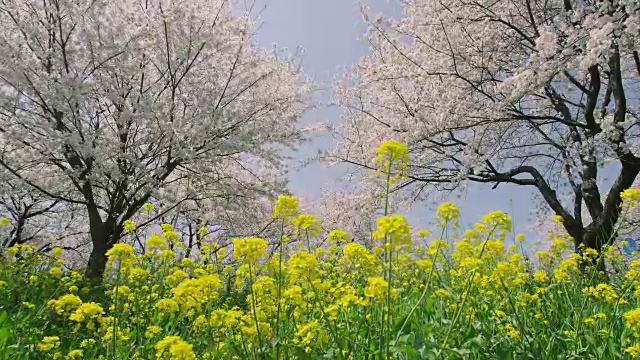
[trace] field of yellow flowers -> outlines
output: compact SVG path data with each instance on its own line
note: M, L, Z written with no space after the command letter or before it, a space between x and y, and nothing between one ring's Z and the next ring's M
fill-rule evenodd
M491 212L466 231L459 226L459 210L454 203L442 203L437 210L438 228L413 234L405 218L394 214L380 217L371 241L361 242L340 229L329 232L325 243L317 242L318 224L311 216L297 213L297 199L281 195L274 208L274 217L283 228L295 228L295 235L268 240L253 237L233 239L231 250L215 244L199 249L199 256L184 259L175 243L180 239L169 224L147 239L144 254L125 242L110 249L107 273L99 286L85 280L80 273L62 270L62 250L44 256L29 246L10 247L0 259L0 359L481 359L611 359L640 357L640 260L626 259L610 250L605 255L611 274L606 277L588 268L597 254L586 250L582 256L571 252L571 239L560 233L550 235L551 248L529 258L519 245L523 236L517 236L513 245L507 245L511 231L511 217L500 211ZM387 170L387 184L394 181L392 173L401 173L407 154L402 144L387 141L379 148L377 161ZM637 206L640 194L636 189L623 194L629 206Z

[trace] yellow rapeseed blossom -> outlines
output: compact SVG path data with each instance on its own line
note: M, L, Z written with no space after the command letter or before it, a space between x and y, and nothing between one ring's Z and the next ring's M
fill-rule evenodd
M585 248L582 255L583 256L583 260L588 261L592 261L597 259L599 255L598 251L592 248Z
M237 260L251 264L256 264L261 258L265 256L268 245L267 241L263 239L255 237L248 237L244 238L233 239L234 249L234 256Z
M296 230L296 234L298 234L300 228L306 231L308 231L310 236L317 236L321 230L320 221L310 214L300 214L293 219L293 224Z
M145 280L151 275L149 270L139 267L133 267L129 269L128 276L129 281L134 282L141 282Z
M280 195L276 201L275 205L273 209L273 218L276 219L288 220L296 216L298 207L298 201L294 196Z
M179 304L173 299L169 298L164 298L166 299L162 299L158 300L155 306L162 312L170 315L175 313L178 312L179 308Z
M309 281L314 279L317 273L317 260L314 254L309 253L304 251L298 251L291 256L287 263L287 267L288 273L290 277L291 282L294 283L300 280L304 280Z
M582 293L586 295L591 295L600 300L602 300L610 304L615 305L618 301L619 297L614 288L608 284L602 283L592 287L587 287L582 290Z
M63 270L59 267L57 266L53 266L55 267L51 267L48 271L48 273L54 277L60 278L63 274Z
M7 249L7 253L14 256L20 255L25 256L29 254L31 254L36 250L33 246L25 244L17 244Z
M148 202L143 205L143 209L148 212L151 212L155 210L155 205L152 203L151 203Z
M156 359L161 360L194 360L197 358L193 350L193 346L180 338L179 336L167 336L161 340L155 345L156 353Z
M378 163L387 163L385 164L399 162L405 164L410 162L408 154L408 147L404 144L396 140L386 140L381 143L376 150L376 155L375 162Z
M570 244L568 243L567 239L559 238L557 238L552 240L551 245L551 252L555 255L557 256L561 254L568 249L569 249Z
M440 239L436 239L432 241L431 241L428 246L426 252L426 254L431 256L442 255L446 250L448 246L448 243L444 240Z
M124 231L128 233L133 233L137 228L133 220L129 219L125 221L124 220L123 227Z
M591 325L595 325L598 319L605 319L607 318L606 314L602 313L597 313L593 315L584 319L584 323Z
M381 264L379 258L370 252L362 245L358 243L353 242L345 245L343 249L344 256L343 258L343 262L352 266L366 274L374 273L380 268Z
M319 348L326 344L328 340L328 336L323 329L321 324L316 320L307 323L300 326L296 332L294 336L293 343L303 348L307 353L311 352L315 348Z
M94 330L96 323L100 321L104 312L103 308L99 304L92 302L88 302L81 305L70 315L69 319L80 324L81 323L86 323L86 327L90 330Z
M629 354L632 358L636 358L640 357L640 343L637 343L632 346L628 347L624 350L625 352L625 353Z
M28 309L32 309L36 307L36 305L32 303L28 302L22 302L22 304L24 307Z
M622 201L630 207L635 207L638 202L640 202L640 189L636 188L631 188L624 190L620 195Z
M487 214L483 217L483 222L493 227L497 230L504 232L510 232L512 224L511 217L502 211L497 210L491 212Z
M199 310L202 305L218 297L218 292L222 287L222 283L220 279L217 275L208 275L195 279L184 279L176 288L172 289L173 298L183 311L195 309Z
M348 243L351 239L349 235L346 231L338 229L335 230L333 230L328 234L328 238L327 238L330 243L334 243L340 245L343 243Z
M111 258L118 258L120 259L132 257L134 254L134 250L132 246L128 244L124 243L118 243L112 246L112 248L108 250L106 255Z
M167 241L175 246L180 248L184 248L185 244L180 241L181 237L180 234L175 231L167 231L162 233L164 234L162 235Z
M151 236L147 239L146 244L147 248L147 252L160 251L167 249L167 244L166 240L157 233L153 232Z
M184 279L188 278L189 276L184 270L180 269L174 269L171 274L166 277L166 281L169 286L174 286L181 282Z
M94 339L85 339L80 342L80 347L84 349L84 348L88 348L95 344L96 342L96 340Z
M484 258L492 258L496 259L504 253L505 249L504 244L502 241L496 239L492 239L484 242L484 249L485 251L483 255Z
M51 252L51 255L54 257L59 257L63 255L63 249L59 247L55 247Z
M48 306L52 308L58 315L62 315L69 314L74 311L82 304L82 300L78 296L71 294L65 294L57 299L48 301Z
M506 318L506 313L504 311L500 310L494 310L492 313L494 314L492 315L498 319L502 319Z
M148 326L145 332L145 338L149 339L153 337L161 332L161 330L160 326L155 325L152 325Z
M536 251L535 256L543 263L547 263L552 259L551 254L547 251Z
M83 350L79 349L75 349L70 351L69 352L65 357L65 360L71 360L82 359L83 357Z
M115 331L116 331L117 340L120 341L126 341L130 339L130 335L128 330L124 329L122 329L118 326ZM114 330L113 326L108 326L105 333L101 339L105 342L109 343L107 342L113 341L113 330Z
M640 332L640 308L637 308L632 310L628 311L623 314L624 320L625 318L626 327L632 330L637 333L638 332Z
M538 270L534 272L533 277L536 281L541 282L547 282L549 279L548 275L543 271L539 270Z
M196 317L197 318L193 321L192 328L198 333L203 333L209 330L210 326L209 321L205 315L201 314Z
M382 299L386 297L389 286L389 284L383 277L379 276L367 277L367 285L364 291L365 296L375 299Z
M343 250L344 252L344 256L349 259L354 259L356 258L365 256L369 254L368 250L362 245L354 242L355 243L350 243L345 245Z
M516 329L515 329L513 325L509 323L507 323L506 325L505 323L503 330L505 333L511 340L516 341L520 338L521 332Z
M437 296L441 298L449 298L451 297L451 293L448 290L444 289L439 289L434 292L434 294Z
M211 238L193 237L194 245L189 251L171 225L163 224L163 231L146 238L145 254L137 257L130 245L119 244L109 251L110 264L126 263L130 265L115 278L112 264L98 293L79 271L56 270L67 253L56 251L43 256L27 245L4 251L0 257L0 298L13 299L14 310L9 315L24 343L25 356L35 359L73 360L96 357L111 352L114 345L134 359L235 359L276 355L278 346L282 357L342 357L346 360L366 357L370 343L385 350L388 334L392 353L411 344L412 339L396 334L403 325L429 324L421 330L450 337L455 342L456 332L472 330L494 335L494 340L514 358L527 357L523 341L534 347L547 348L554 357L567 358L578 344L584 357L640 357L640 310L624 302L640 299L640 260L606 258L611 270L628 269L626 273L613 271L607 282L591 284L579 270L598 253L583 247L574 253L570 237L557 230L546 237L550 247L529 260L518 234L513 247L506 243L504 235L511 226L509 217L501 211L492 211L467 230L448 231L443 222L459 227L459 209L451 202L440 207L434 234L411 232L406 220L397 214L381 218L372 232L351 237L344 230L332 230L325 239L317 236L318 247L299 252L288 245L271 254L268 240L257 238L228 239L223 232L204 232ZM291 237L296 227L310 230L320 223L308 214L299 215L283 200L276 218L285 220L275 225L268 239L279 239L281 226ZM566 301L577 301L584 311L569 326L559 330L560 343L545 338L545 329L567 310ZM619 339L602 354L596 344L610 342ZM358 328L376 336L374 340L354 333ZM432 315L447 317L448 322L428 321ZM579 343L586 336L592 336L596 341ZM290 239L284 235L283 242L290 245ZM390 292L394 302L385 301Z
M455 203L451 202L442 202L438 207L436 211L437 216L442 222L446 222L458 219L460 217L460 213L459 209Z
M57 336L46 336L38 343L37 347L39 351L46 352L50 351L60 346L60 338Z
M640 259L635 259L629 263L629 267L631 270L635 270L637 272L631 273L634 275L632 276L627 276L628 279L632 279L640 274Z
M394 215L381 217L377 221L377 228L373 235L375 239L386 240L396 247L402 245L409 245L411 241L410 231L411 232L410 228L405 217L398 214L392 214Z
M303 290L301 286L295 285L290 285L283 293L283 298L292 306L304 306L305 302L303 295Z
M212 312L210 316L210 324L222 330L229 330L235 328L240 322L244 314L242 311L236 308L234 308L229 310L217 309Z

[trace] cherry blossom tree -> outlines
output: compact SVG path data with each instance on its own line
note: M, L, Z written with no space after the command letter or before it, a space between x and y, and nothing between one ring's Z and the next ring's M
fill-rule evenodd
M86 216L77 205L70 205L64 204L57 200L52 199L27 185L4 168L0 168L0 216L7 218L2 225L4 231L0 240L0 248L6 248L27 243L35 246L37 250L44 251L50 250L54 247L60 247L75 251L76 256L82 253L82 248L88 245L86 241L88 230L86 226Z
M575 241L576 248L581 244L597 250L610 241L620 214L620 193L631 186L640 171L640 106L640 3L632 0L591 1L483 0L476 1L446 0L403 0L404 14L400 20L372 16L363 8L364 17L370 26L365 38L370 44L370 52L336 82L337 101L345 108L343 125L335 131L338 137L336 150L327 154L326 158L355 165L362 169L374 168L370 155L374 146L384 139L395 138L408 144L413 162L406 181L397 186L419 197L425 189L436 187L452 188L464 180L498 185L508 183L534 188L551 210L563 218L563 225ZM605 168L616 178L608 190L597 186ZM592 220L581 217L583 207Z
M92 247L86 274L98 278L104 270L107 250L122 236L124 224L149 200L160 201L167 212L189 202L218 200L251 206L256 190L261 194L274 192L282 185L280 147L294 145L303 136L296 126L307 99L309 84L301 75L294 59L277 50L261 50L252 42L253 24L250 16L236 16L228 0L117 0L113 1L99 0L0 0L0 131L3 135L3 155L0 165L14 176L52 201L85 209Z
M231 197L221 197L205 199L201 201L190 201L183 204L177 209L161 217L161 223L171 224L179 235L184 246L184 257L197 256L204 246L208 246L216 251L230 246L234 238L255 236L274 239L278 230L272 218L272 201L275 194L260 195L259 190L252 194L252 198L241 201L233 198L238 193L230 193ZM151 217L151 220L142 221L142 225L153 224L155 217ZM285 191L283 187L280 192Z
M367 243L371 241L371 234L375 228L374 223L376 213L382 205L380 195L369 191L356 191L344 189L324 189L318 198L312 198L300 197L300 212L311 214L321 222L322 226L326 233L337 229L346 231L352 239L362 242Z

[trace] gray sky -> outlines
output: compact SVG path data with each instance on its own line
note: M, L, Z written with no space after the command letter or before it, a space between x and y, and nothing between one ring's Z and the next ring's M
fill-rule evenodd
M273 44L291 49L302 47L305 52L302 64L305 72L326 88L330 88L333 77L341 71L340 67L351 65L367 52L367 43L357 40L366 28L361 19L358 0L258 0L256 8L266 7L261 16L263 23L259 31L257 39L263 46L269 47ZM515 232L526 232L528 236L536 236L533 232L527 231L530 223L531 193L529 189L512 185L501 185L498 190L492 191L489 186L475 184L459 198L450 199L462 208L463 223L474 222L484 213L499 209L509 213L513 216ZM291 171L291 189L295 192L312 196L318 193L322 185L335 179L335 173L327 170L318 165L313 165L298 171ZM408 214L413 223L426 223L433 218L432 204L416 204ZM308 114L305 121L339 121L340 112L336 109L319 109ZM402 11L396 3L390 3L385 0L371 0L369 5L373 11L396 16ZM315 154L318 148L332 145L325 139L321 139L303 147L295 156L299 159ZM329 94L328 90L321 95L326 99Z

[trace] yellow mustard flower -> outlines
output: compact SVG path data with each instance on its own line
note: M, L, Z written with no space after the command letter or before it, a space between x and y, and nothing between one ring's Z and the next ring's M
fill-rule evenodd
M78 296L71 294L65 294L57 299L48 301L48 306L52 308L58 315L69 314L76 309L82 304L82 300Z
M635 331L640 331L640 308L637 308L632 310L628 311L623 314L624 320L625 318L626 327Z
M387 162L392 164L397 162L406 163L410 162L408 154L408 147L404 144L396 140L386 140L381 143L376 150L376 155L375 162L380 163Z
M640 189L636 188L630 188L625 190L619 195L624 203L628 204L628 206L633 207L640 201Z
M149 339L160 333L162 329L161 328L160 326L155 325L152 325L148 326L145 332L145 338Z
M91 330L95 329L96 322L100 322L104 314L104 310L99 304L91 302L87 302L80 305L69 317L69 319L75 322L80 323L86 323L87 329Z
M83 357L83 350L79 349L74 349L70 351L69 352L65 357L65 360L71 360L82 359Z
M276 219L288 220L296 216L298 207L298 201L294 196L280 195L276 201L275 205L273 209L273 218Z
M405 217L398 214L394 214L390 216L385 216L377 219L377 228L372 236L376 239L389 241L394 246L407 245L411 243L411 238L410 234L411 230Z
M48 352L60 346L60 338L57 336L46 336L38 343L37 348L38 350L44 352Z
M327 240L331 243L339 244L337 245L339 246L343 243L348 243L351 239L349 235L346 231L340 229L336 229L329 232Z
M238 260L245 262L249 264L256 264L262 257L266 255L266 252L268 245L267 241L263 239L255 237L247 237L243 238L233 239L234 249L234 257Z
M155 210L155 205L152 203L148 202L143 205L143 209L148 212L151 212Z
M129 219L123 222L123 228L125 232L129 233L133 233L137 228L133 220Z
M547 282L549 279L548 275L543 271L539 270L538 270L534 272L533 277L536 281L541 282Z
M112 248L108 250L106 255L109 257L113 257L122 259L123 258L128 258L133 256L134 254L134 250L132 246L128 244L124 243L118 243L112 246Z
M196 356L193 350L193 346L180 338L179 336L167 336L161 340L155 345L156 351L156 359L161 360L195 360Z
M455 203L451 202L442 202L438 207L436 211L437 217L443 222L455 220L460 217L460 213L459 209Z
M382 299L386 297L389 286L389 284L383 277L379 276L367 277L367 284L364 290L365 296L375 299Z

